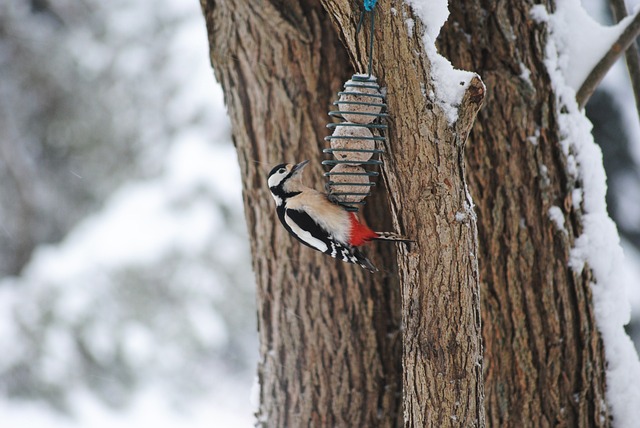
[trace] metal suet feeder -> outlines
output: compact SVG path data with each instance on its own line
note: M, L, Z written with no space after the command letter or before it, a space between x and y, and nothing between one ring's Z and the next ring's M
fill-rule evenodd
M377 177L379 172L368 170L364 168L382 165L380 154L384 152L381 148L387 126L382 120L388 116L385 102L376 78L371 74L374 27L373 13L371 13L371 25L368 74L356 74L344 84L344 90L338 93L339 99L333 103L339 110L329 111L330 116L343 119L343 122L334 122L327 125L328 129L333 129L332 135L324 138L329 141L331 147L322 151L333 155L334 159L322 161L322 164L332 166L331 170L324 175L329 178L326 186L330 200L343 205L348 211L358 211L359 207L365 204L364 199L368 196L375 183L370 181L370 177ZM372 12L376 2L365 1L365 7L358 25L358 32L366 11Z

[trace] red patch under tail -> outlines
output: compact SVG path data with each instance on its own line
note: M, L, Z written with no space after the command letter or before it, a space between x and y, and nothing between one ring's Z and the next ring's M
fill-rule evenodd
M351 213L351 220L350 243L353 246L360 246L373 239L374 239L380 236L375 232L366 226L360 223L355 213Z

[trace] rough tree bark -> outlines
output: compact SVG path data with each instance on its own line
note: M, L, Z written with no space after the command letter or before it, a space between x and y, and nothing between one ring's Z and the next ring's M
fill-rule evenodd
M458 425L467 427L484 426L480 308L477 269L476 226L464 174L464 146L471 126L484 97L484 86L478 77L471 80L459 109L459 118L453 125L449 125L447 117L436 101L422 94L434 92L429 60L420 41L409 37L403 13L391 13L388 5L383 5L375 18L378 29L375 46L374 72L387 89L387 101L391 115L384 170L395 222L417 242L409 251L401 251L399 262L402 290L403 352L403 382L405 426L413 427ZM322 1L338 25L338 30L352 60L360 70L366 70L367 55L366 32L357 39L355 21L360 12L351 1ZM416 20L415 35L423 31L422 24Z
M568 268L569 251L581 228L581 211L572 204L572 190L581 185L570 178L560 144L560 133L557 121L555 99L544 63L545 29L531 19L529 12L533 1L491 2L476 0L450 3L451 16L443 29L440 48L454 65L480 72L487 87L487 98L471 134L466 153L472 193L476 207L479 231L487 422L489 426L520 426L525 421L532 426L608 426L610 422L605 402L605 365L601 340L595 324L589 281L589 271L578 277ZM548 213L552 206L560 207L565 215L566 234L556 229ZM530 83L522 77L523 67L529 70ZM553 11L553 2L547 2L547 8Z
M497 2L478 0L450 3L451 15L439 38L439 49L459 68L477 72L486 84L487 95L464 152L465 140L485 92L480 80L473 80L461 105L459 122L450 127L435 101L421 94L430 90L430 66L422 48L422 24L402 1L379 0L373 72L386 89L391 116L384 171L385 185L375 190L365 214L376 228L390 225L418 241L412 248L400 248L397 274L392 251L378 247L367 252L387 269L385 276L372 276L293 243L277 223L264 180L270 166L283 161L316 159L314 171L307 177L321 187L320 153L326 115L334 94L355 69L365 71L367 28L358 36L354 35L361 3L345 0L281 0L269 2L201 0L209 33L212 61L231 115L243 177L245 208L252 244L259 303L261 405L258 416L265 426L397 427L404 426L484 426L507 426L608 426L602 344L595 325L587 269L578 277L567 268L568 253L581 228L581 212L571 201L572 190L578 186L567 174L549 76L544 65L545 30L529 18L530 1ZM547 213L552 206L563 208L568 234L556 230ZM474 214L467 209L464 156L478 220L479 251ZM478 283L478 262L485 353L482 373ZM410 37L404 20L410 17L417 23ZM530 82L522 77L524 68L530 70Z
M266 174L274 164L315 159L307 168L305 179L319 188L323 185L319 156L324 145L328 110L336 91L353 71L332 24L316 0L300 1L256 2L247 0L201 1L208 28L212 62L218 80L223 86L242 173L245 208L257 285L260 356L258 375L261 385L259 419L265 427L327 426L336 427L400 426L402 419L400 310L399 291L394 252L389 247L368 255L385 273L372 276L357 266L348 265L307 248L294 241L279 224L266 183ZM376 212L376 227L390 227L389 209L383 205L387 199L381 194L368 209Z

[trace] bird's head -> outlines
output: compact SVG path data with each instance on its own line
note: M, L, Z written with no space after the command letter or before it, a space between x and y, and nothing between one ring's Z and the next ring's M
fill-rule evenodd
M268 175L268 184L271 192L278 205L282 204L282 199L292 194L302 191L303 186L300 179L301 178L300 174L309 161L306 160L297 164L281 164L274 167Z

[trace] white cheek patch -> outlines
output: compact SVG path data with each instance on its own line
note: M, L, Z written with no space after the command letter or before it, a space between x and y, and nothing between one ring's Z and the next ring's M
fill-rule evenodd
M274 187L278 185L281 182L282 178L283 175L278 173L277 173L268 178L268 183L269 187Z
M328 249L327 245L322 241L314 237L307 231L305 231L298 226L295 222L291 220L289 216L285 214L284 219L287 224L295 234L302 239L302 240L318 250L324 253Z

